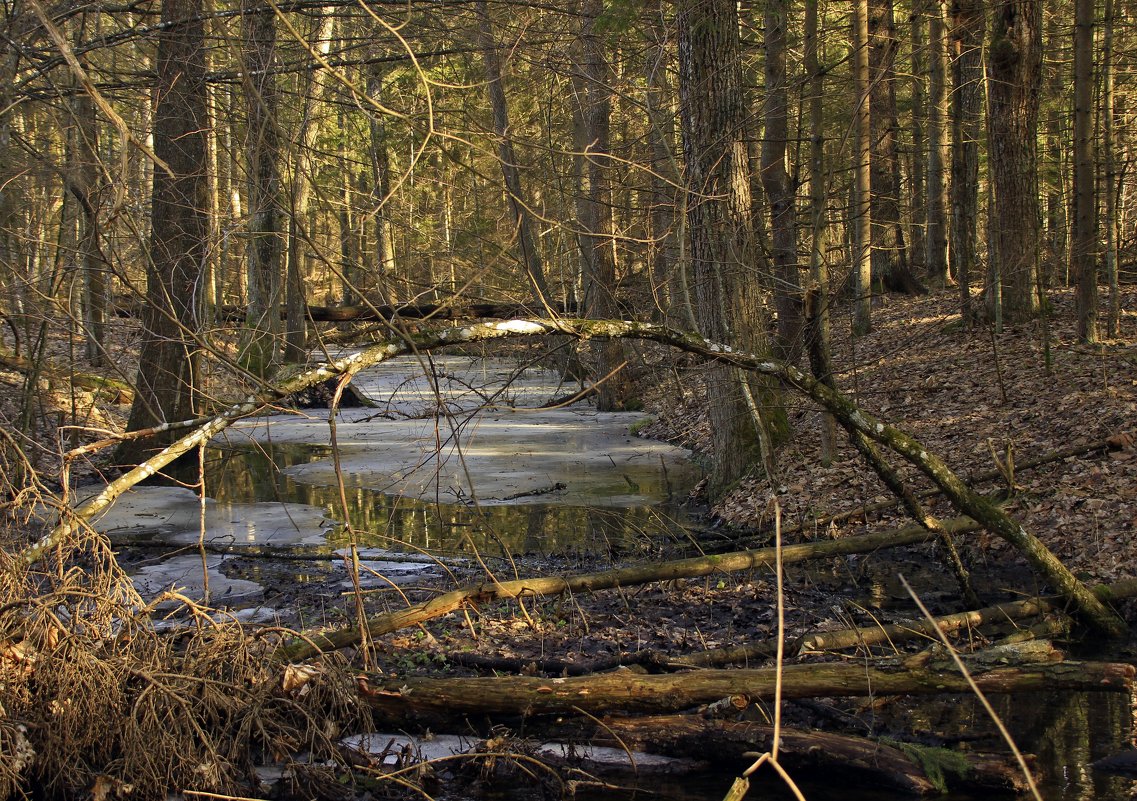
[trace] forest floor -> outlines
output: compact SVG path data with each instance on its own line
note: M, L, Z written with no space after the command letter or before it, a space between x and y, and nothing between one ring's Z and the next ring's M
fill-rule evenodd
M914 435L966 479L988 474L1011 453L1018 464L1073 445L1111 440L1112 447L1014 472L1014 491L1005 508L1084 580L1105 583L1137 573L1137 286L1124 292L1121 336L1090 347L1075 343L1071 294L1053 292L1048 331L1040 321L1008 328L997 336L986 328L963 331L951 292L918 298L888 296L874 307L874 331L852 341L847 316L834 315L834 358L839 386L863 408ZM708 649L771 639L778 630L774 571L765 569L612 591L482 605L469 616L454 615L386 636L376 644L371 663L391 676L475 674L487 667L536 675L635 661L638 654L664 660ZM694 545L718 549L766 544L776 508L787 526L801 525L787 542L833 539L898 528L908 523L899 507L857 512L892 497L843 437L831 466L821 465L818 440L819 414L803 401L788 399L795 436L779 453L777 479L746 479L707 511L706 540L693 535ZM896 575L904 573L934 613L961 610L957 586L928 545L791 567L786 574L786 635L912 618L912 606ZM245 558L228 563L235 576L255 572L281 625L339 625L354 618L354 600L344 591L342 575L294 580L295 565ZM704 454L710 445L702 368L692 364L676 369L658 367L644 394L644 406L656 419L638 434L678 443ZM958 538L984 602L993 603L1041 589L1021 559L1004 542L982 532ZM489 562L499 579L603 570L612 566L612 554L518 555L511 562ZM484 576L484 567L468 562L452 564L452 575L365 596L368 614L397 609ZM837 710L799 705L791 718L804 725L828 726L871 717L878 733L894 727L871 701ZM18 374L0 372L0 412L5 426L13 425ZM620 553L621 562L658 561L673 554L667 547L646 538L641 548ZM41 470L49 477L62 428L40 427ZM121 426L123 409L94 404L83 422L96 428ZM1007 488L1004 478L975 482L982 492ZM928 508L943 519L957 514L934 498ZM69 407L63 404L40 421L66 421ZM902 471L915 489L928 487L920 476ZM54 356L63 360L70 344L53 342ZM811 525L813 520L846 514L838 523ZM1132 623L1134 608L1122 610Z

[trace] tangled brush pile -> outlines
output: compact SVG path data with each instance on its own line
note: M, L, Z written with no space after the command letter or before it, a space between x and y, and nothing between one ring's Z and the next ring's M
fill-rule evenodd
M0 799L23 796L35 785L51 797L162 798L175 789L240 794L256 787L253 766L306 754L313 760L336 759L342 733L367 729L368 710L358 702L346 663L331 658L297 673L272 657L280 631L251 630L173 593L144 605L102 536L88 531L58 550L52 559L29 570L16 556L27 542L26 521L9 514L0 535L0 637ZM154 611L157 602L178 605L184 625L157 630Z

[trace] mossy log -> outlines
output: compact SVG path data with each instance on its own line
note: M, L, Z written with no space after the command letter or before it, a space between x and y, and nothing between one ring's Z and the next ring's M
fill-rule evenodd
M359 692L375 712L400 720L413 719L417 712L432 717L462 715L520 716L582 712L595 715L617 711L642 712L675 712L733 696L744 696L752 700L773 700L778 673L773 667L757 669L712 669L652 676L625 670L589 676L551 679L525 676L462 678L393 677L379 674L361 674L357 680ZM917 695L971 692L971 685L955 666L943 660L925 663L919 659L867 666L860 663L793 664L782 668L781 698L840 697L894 694ZM1135 672L1134 666L1120 663L1075 662L991 666L976 660L971 678L983 693L1009 693L1045 690L1129 691Z

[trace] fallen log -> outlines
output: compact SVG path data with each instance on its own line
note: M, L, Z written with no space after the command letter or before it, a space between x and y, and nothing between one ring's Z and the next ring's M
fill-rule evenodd
M868 738L828 732L784 727L779 731L778 760L793 776L807 776L823 772L829 780L836 774L843 781L875 785L917 794L970 790L1026 790L1026 783L1015 761L1000 755L891 744ZM626 747L657 754L702 759L717 764L738 762L753 752L764 753L772 750L774 727L765 724L719 720L690 715L607 716L592 728L589 740L594 745ZM938 769L940 775L928 775ZM925 765L934 766L931 772Z
M394 677L368 672L357 677L358 692L376 713L404 720L423 713L429 716L475 714L518 716L580 712L599 714L617 711L674 712L739 694L753 700L773 700L777 677L776 668L724 670L712 669L682 673L654 675L623 671L589 676L550 679L524 676L484 678L446 678ZM781 698L840 697L892 694L918 695L971 692L971 684L952 664L942 661L920 665L910 661L872 665L848 663L800 664L783 666ZM1011 666L975 664L971 678L983 693L1009 693L1044 690L1129 691L1136 669L1130 664L1069 661Z
M367 624L368 635L373 638L441 616L470 605L500 599L585 592L751 569L775 564L777 554L775 547L748 551L704 556L566 577L538 577L500 582L485 582L452 591L401 610L372 617ZM914 524L898 531L798 544L782 547L783 564L847 554L871 552L880 549L930 541L940 535ZM352 646L360 641L360 630L353 628L325 634L307 634L303 639L283 647L279 653L282 658L292 661L308 658L320 652ZM975 531L979 526L967 517L941 521L943 530L953 532Z

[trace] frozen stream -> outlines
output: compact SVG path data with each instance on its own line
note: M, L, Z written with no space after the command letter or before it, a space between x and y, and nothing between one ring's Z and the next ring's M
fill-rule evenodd
M685 450L632 435L631 428L644 416L634 413L601 413L584 403L546 410L541 405L574 392L547 369L520 369L513 360L438 355L428 362L408 357L387 362L360 374L353 384L377 406L340 409L334 432L344 490L341 500L327 410L313 410L248 419L223 432L208 455L203 529L201 500L189 489L155 486L134 488L97 521L98 527L125 542L149 538L165 543L208 543L216 546L341 547L350 541L345 519L369 558L388 572L400 564L408 575L423 567L407 558L418 551L456 555L476 548L491 555L580 550L624 550L676 532L667 500L684 496L698 475ZM140 587L149 595L175 583L193 594L202 585L200 557L188 556L162 561L136 576ZM253 582L225 580L219 555L211 558L210 588L234 599L255 599L259 588Z

